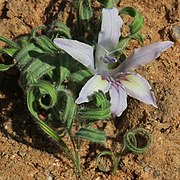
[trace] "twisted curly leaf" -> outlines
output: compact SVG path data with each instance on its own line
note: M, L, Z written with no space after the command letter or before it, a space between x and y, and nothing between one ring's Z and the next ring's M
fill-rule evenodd
M102 152L97 156L96 161L98 167L101 171L106 172L112 171L113 175L116 173L118 164L118 158L110 151L104 151ZM100 163L101 158L105 156L110 156L112 160L112 165L110 169L108 169L102 165Z
M142 153L146 152L151 144L151 140L152 142L150 135L145 129L141 128L137 128L133 130L126 133L123 138L124 142L124 147L122 151L125 149L127 149L133 152L134 153ZM145 138L146 142L146 144L142 147L138 147L138 145L137 136L141 136L141 137Z
M132 7L126 7L122 8L119 12L120 16L122 14L126 14L134 18L133 22L130 24L129 25L131 35L134 35L135 34L140 30L144 23L144 20L140 13L135 9Z

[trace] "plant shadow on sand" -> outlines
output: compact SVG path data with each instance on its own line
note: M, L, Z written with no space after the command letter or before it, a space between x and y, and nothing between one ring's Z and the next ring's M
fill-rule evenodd
M48 152L48 153L52 154L61 153L60 149L53 140L43 133L42 131L38 126L38 125L33 119L30 115L26 106L26 102L25 97L27 95L24 95L21 88L19 87L18 82L19 74L16 68L13 68L7 72L4 73L0 73L0 75L3 74L2 78L0 83L2 88L0 88L1 96L6 97L1 99L0 104L1 111L0 118L1 119L0 124L0 128L5 137L12 139L18 142L39 150Z

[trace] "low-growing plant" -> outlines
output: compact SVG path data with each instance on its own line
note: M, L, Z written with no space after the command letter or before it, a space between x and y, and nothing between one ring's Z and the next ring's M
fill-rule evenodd
M127 95L146 103L157 107L154 95L150 85L143 77L131 70L145 64L158 57L160 53L171 47L173 43L169 41L155 43L151 45L136 49L132 54L126 57L126 49L130 40L137 39L143 44L143 39L139 31L143 25L144 20L138 11L131 7L124 7L119 10L115 7L116 1L99 1L104 7L102 10L102 16L97 23L96 30L90 20L93 18L93 9L89 0L77 0L75 6L77 14L77 33L72 36L71 31L64 23L57 21L52 22L50 26L39 26L34 29L31 34L20 37L16 42L0 36L0 40L8 44L8 47L0 49L0 52L8 55L14 59L14 64L0 64L0 70L5 71L16 65L20 72L19 84L25 93L28 110L44 133L51 137L66 153L70 157L78 172L81 172L80 155L81 140L86 139L95 143L101 143L105 142L106 138L104 131L96 129L93 125L98 121L110 120L111 116L120 116L127 106ZM151 140L149 133L144 128L138 128L128 132L124 136L124 145L121 151L116 155L109 151L105 151L98 155L97 160L97 164L100 170L107 171L100 163L100 159L104 156L111 156L113 163L111 170L115 174L122 155L128 150L134 153L144 153L149 147ZM121 15L127 15L132 17L133 19L129 26L129 34L125 36L120 35L123 22ZM137 136L141 135L146 139L146 143L144 147L139 147ZM75 152L71 151L64 139L68 135ZM88 36L83 36L84 32L88 32Z

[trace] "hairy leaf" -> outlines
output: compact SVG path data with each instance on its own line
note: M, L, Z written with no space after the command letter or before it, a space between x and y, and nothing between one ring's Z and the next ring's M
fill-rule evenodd
M103 143L106 139L105 133L102 131L95 129L91 127L84 127L86 128L81 128L76 134L77 137L82 138L89 140L93 142L99 143Z

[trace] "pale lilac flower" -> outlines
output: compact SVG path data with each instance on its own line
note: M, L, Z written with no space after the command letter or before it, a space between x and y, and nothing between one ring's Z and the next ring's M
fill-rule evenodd
M94 48L84 43L74 40L57 38L53 41L56 45L65 51L75 59L91 70L94 75L91 79L89 79L80 92L78 97L75 102L79 104L89 101L94 92L102 91L105 93L109 92L110 97L111 109L111 114L113 115L120 116L127 106L127 95L135 98L147 104L150 104L157 108L155 97L150 85L145 79L138 74L131 71L139 66L144 65L148 63L159 56L164 51L171 47L174 44L171 41L159 42L140 48L136 49L128 58L115 69L108 69L108 63L116 62L117 60L113 57L113 53L117 50L116 48L121 34L120 32L123 22L121 18L118 14L118 9L113 8L111 9L103 9L102 14L102 23L101 30L98 37L98 42L95 51L95 59L94 56Z

